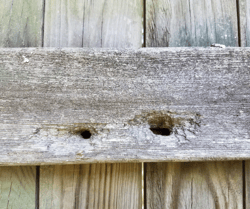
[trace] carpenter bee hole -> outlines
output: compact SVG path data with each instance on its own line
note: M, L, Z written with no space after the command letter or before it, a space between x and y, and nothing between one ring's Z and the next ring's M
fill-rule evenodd
M92 135L90 131L88 130L83 130L85 131L81 131L80 134L82 137L82 138L87 139L89 139L91 136Z
M168 136L172 133L170 129L168 128L150 128L150 129L153 133L157 135Z

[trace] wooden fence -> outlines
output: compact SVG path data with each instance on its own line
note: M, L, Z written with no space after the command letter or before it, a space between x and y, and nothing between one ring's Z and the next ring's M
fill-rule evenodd
M96 47L121 49L126 48L155 47L207 47L214 43L223 44L228 47L246 47L250 45L250 0L142 0L11 0L0 0L0 47L7 47ZM249 171L250 161L207 161L205 162L173 162L123 163L104 163L61 165L44 165L40 162L31 166L0 166L0 208L92 208L196 208L250 208L249 184L250 178ZM19 124L7 124L8 116L1 114L1 123L5 127L0 129L7 136L0 141L8 142L8 137L15 139L10 130ZM12 152L18 163L22 164L23 158L27 153L23 152L19 157ZM2 97L8 94L8 89L1 88ZM16 144L21 140L17 137ZM249 102L249 95L245 95ZM2 78L8 76L1 74ZM22 61L26 62L25 56ZM249 114L246 120L249 121ZM7 151L3 149L3 153Z

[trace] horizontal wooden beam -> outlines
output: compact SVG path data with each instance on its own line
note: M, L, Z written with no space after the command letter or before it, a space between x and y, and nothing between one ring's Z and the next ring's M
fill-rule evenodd
M77 163L112 162L186 161L201 160L215 160L250 159L250 48L147 48L135 50L82 49L26 48L1 48L0 53L0 157L0 165L56 164Z

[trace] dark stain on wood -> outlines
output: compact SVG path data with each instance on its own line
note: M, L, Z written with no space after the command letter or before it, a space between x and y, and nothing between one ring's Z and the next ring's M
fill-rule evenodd
M73 124L48 124L42 125L42 127L36 129L34 133L35 134L39 134L42 129L47 131L51 129L53 129L57 131L58 135L64 134L77 135L78 135L84 138L82 135L85 133L89 132L90 135L97 135L101 129L102 131L103 129L103 127L107 125L106 124L98 123L77 123ZM106 130L108 130L107 128Z
M159 111L152 110L152 111L143 113L140 115L136 115L133 119L128 122L131 125L149 124L150 125L150 129L154 134L159 135L168 136L174 133L178 140L180 136L184 137L185 140L188 140L187 136L187 132L191 133L195 136L199 131L199 129L201 125L201 115L197 113L179 113L167 111Z

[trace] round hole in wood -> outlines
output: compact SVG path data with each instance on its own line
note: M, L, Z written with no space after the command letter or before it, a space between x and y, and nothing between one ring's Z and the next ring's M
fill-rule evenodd
M89 139L91 136L92 135L90 131L86 130L83 131L79 134L85 139Z

